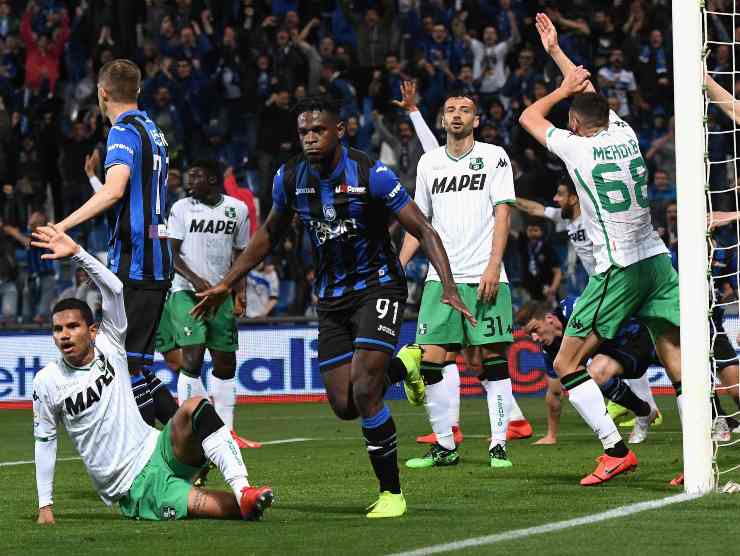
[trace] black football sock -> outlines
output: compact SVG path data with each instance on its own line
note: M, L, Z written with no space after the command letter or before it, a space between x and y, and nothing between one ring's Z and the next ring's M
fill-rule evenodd
M152 371L143 371L143 375L148 386L150 394L153 400L154 412L156 417L163 425L168 422L179 408L172 395L162 382L157 377Z
M216 412L214 407L209 401L202 399L198 404L194 411L191 419L193 432L197 435L201 442L215 432L224 427L224 423Z
M149 387L145 378L141 373L130 376L132 389L137 406L142 417L147 424L154 427L156 422L156 417L154 400L149 390Z
M396 494L401 493L397 457L397 449L396 428L388 407L384 405L382 410L372 417L362 419L362 430L371 464L380 484L380 492L389 491Z
M387 370L386 377L390 384L394 384L399 382L405 379L407 372L406 368L404 364L401 359L397 357L393 357L390 362Z
M628 449L623 441L624 440L620 440L614 447L606 449L605 452L608 455L612 457L617 457L621 458L627 456L628 452Z
M638 416L642 417L649 416L651 409L649 403L638 397L629 387L625 381L618 377L614 377L600 387L605 396L608 399L630 410Z

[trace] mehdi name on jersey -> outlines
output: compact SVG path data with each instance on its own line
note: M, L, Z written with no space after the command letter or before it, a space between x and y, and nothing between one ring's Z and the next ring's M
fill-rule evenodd
M431 191L432 194L453 192L459 192L465 190L475 191L484 189L486 177L486 173L477 173L472 175L452 176L451 178L447 176L434 178Z
M236 229L236 221L232 220L226 221L222 220L202 219L197 219L193 218L190 223L189 233L212 233L216 234L223 233L226 235L232 235Z

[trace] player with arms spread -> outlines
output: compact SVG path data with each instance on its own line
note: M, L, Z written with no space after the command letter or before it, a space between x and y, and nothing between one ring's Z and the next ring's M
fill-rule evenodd
M476 100L461 92L451 92L443 104L443 123L447 133L446 145L425 153L419 161L415 197L420 209L438 232L450 257L452 270L461 297L472 309L477 321L475 325L466 323L462 317L440 303L442 288L439 276L431 268L427 276L419 314L416 342L424 346L422 372L426 386L426 408L436 441L425 456L407 461L406 465L413 468L454 465L459 461L450 418L448 389L443 382L443 371L448 352L459 350L463 346L481 347L482 371L479 378L487 394L491 431L488 462L492 468L511 467L506 451L508 421L514 403L506 350L513 340L511 294L502 260L509 234L511 204L515 202L512 170L508 155L501 147L474 141L474 131L479 123ZM402 246L400 258L402 263L408 262L417 250L418 242L408 234Z
M537 25L546 48L565 76L559 88L530 106L520 116L519 122L534 138L563 160L578 190L586 231L593 244L596 267L568 322L554 368L564 388L568 389L571 402L601 440L605 451L595 471L582 479L583 486L599 484L637 466L637 457L626 446L606 409L600 390L585 370L582 362L594 353L602 341L613 339L624 322L634 316L646 324L654 340L656 351L675 387L680 408L681 401L678 278L663 243L653 228L647 196L647 169L634 131L609 108L607 99L597 94L589 80L589 73L581 67L575 67L559 47L554 26L545 14L537 14ZM569 114L569 130L555 128L546 118L556 104L573 96Z
M394 214L402 226L419 240L441 278L443 291L440 301L463 313L469 319L474 320L458 295L442 242L391 170L357 150L343 148L340 141L344 133L344 123L339 119L337 102L323 96L304 99L297 107L298 131L303 153L280 167L274 179L272 208L266 220L224 278L217 286L198 295L205 298L195 311L200 314L220 304L233 284L266 257L288 229L293 214L297 212L315 247L319 325L318 348L319 365L332 409L340 419L362 418L362 430L370 460L380 484L381 493L368 518L398 517L406 512L406 504L401 491L397 463L396 426L382 398L387 385L403 379L414 386L414 402L422 403L424 392L419 370L421 349L407 347L399 355L402 359L392 357L398 339L407 293L404 274L390 240L388 229L390 216Z
M190 399L180 407L161 432L145 423L139 412L133 395L124 344L128 326L124 305L123 286L118 278L65 234L52 225L35 230L33 245L50 250L43 258L58 259L70 257L88 273L102 294L102 323L95 325L89 306L83 301L73 298L60 301L53 310L52 333L61 357L47 365L33 378L33 398L36 476L39 504L38 523L54 523L53 504L53 480L56 457L58 424L62 423L85 466L101 499L109 506L116 502L126 517L153 520L176 519L187 517L258 519L272 502L272 491L267 487L250 487L247 481L247 469L228 429L207 400L200 397ZM218 467L233 492L196 489L189 481L209 460Z

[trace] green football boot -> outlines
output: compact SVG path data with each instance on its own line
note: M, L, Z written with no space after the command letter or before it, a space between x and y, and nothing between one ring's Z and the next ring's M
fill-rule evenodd
M427 468L437 466L449 466L456 465L460 462L460 457L457 449L448 450L438 444L433 444L425 455L420 458L414 458L406 461L406 467L414 469Z
M509 468L513 466L512 462L508 458L505 447L499 444L498 444L489 450L490 463L490 467L495 468Z
M425 399L425 386L420 370L423 351L421 347L416 344L409 344L400 349L397 356L403 363L406 368L406 376L403 381L404 389L409 403L414 406L423 406Z

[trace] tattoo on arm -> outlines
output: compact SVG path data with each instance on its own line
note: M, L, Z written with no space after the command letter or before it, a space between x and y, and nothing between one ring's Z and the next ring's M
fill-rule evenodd
M192 505L192 512L197 514L201 514L206 500L206 493L203 489L195 488L195 496Z

